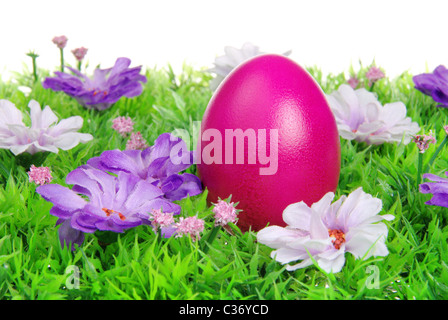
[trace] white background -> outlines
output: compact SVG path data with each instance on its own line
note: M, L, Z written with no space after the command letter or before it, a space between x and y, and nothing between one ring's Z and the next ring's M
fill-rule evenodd
M360 60L367 66L374 58L377 65L383 68L388 76L393 77L406 70L416 73L431 71L439 64L448 64L448 13L448 0L407 1L399 0L316 0L298 1L276 0L271 1L227 0L223 1L205 0L188 1L176 0L145 1L141 0L78 0L74 1L50 0L0 0L0 73L3 79L8 79L10 71L22 71L24 63L31 68L31 59L24 54L32 50L40 55L37 61L39 67L56 71L59 65L59 50L51 41L54 36L65 35L69 38L65 52L65 60L74 66L76 62L70 50L82 46L89 48L86 58L89 62L89 70L100 63L103 68L112 66L117 57L126 56L132 60L132 66L164 67L170 62L177 72L184 61L196 67L212 67L215 57L224 53L224 46L229 45L240 48L244 42L248 41L259 46L262 51L280 53L292 49L291 58L303 66L317 65L325 72L347 72L351 64L358 70Z

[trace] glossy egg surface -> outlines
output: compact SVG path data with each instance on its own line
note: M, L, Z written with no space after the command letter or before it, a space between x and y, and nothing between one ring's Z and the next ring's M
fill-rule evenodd
M282 216L284 209L290 204L301 201L309 205L319 200L327 192L336 190L340 171L340 142L335 120L321 88L308 72L291 59L283 56L269 54L257 56L245 62L231 72L218 88L212 97L203 116L197 150L201 155L197 164L199 177L208 191L208 200L215 204L219 198L224 199L231 195L232 202L239 202L237 208L242 210L237 224L244 232L251 228L255 231L264 228L267 224L285 226Z

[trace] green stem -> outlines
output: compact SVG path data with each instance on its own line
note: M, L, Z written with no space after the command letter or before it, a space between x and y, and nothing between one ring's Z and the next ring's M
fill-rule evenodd
M422 169L423 157L423 153L419 153L418 157L417 180L417 190L419 187L419 185L421 181Z
M442 142L438 147L432 156L427 165L425 168L425 172L428 172L430 167L431 167L437 156L448 141L448 135L447 135Z
M60 69L61 72L64 72L64 61L63 48L60 48L60 60L61 64Z
M209 248L213 242L217 235L219 230L220 230L221 226L214 226L214 227L210 232L206 238L206 244L204 248L203 252L206 253L208 252Z
M33 70L33 76L36 83L38 79L37 72L36 58L34 57L32 58Z
M82 62L80 61L78 61L78 71L81 71L81 66Z

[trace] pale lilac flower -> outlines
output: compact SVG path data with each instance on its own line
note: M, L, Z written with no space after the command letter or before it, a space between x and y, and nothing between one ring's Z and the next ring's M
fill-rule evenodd
M431 131L429 135L415 135L412 139L412 141L416 143L417 147L418 148L420 153L424 153L429 147L430 144L434 144L436 143L436 139L435 138L432 134L432 132Z
M291 204L283 211L283 218L287 225L286 227L270 226L259 231L257 235L257 241L275 249L271 254L272 258L283 264L288 264L286 269L291 271L313 265L312 257L325 272L339 272L345 263L345 253L349 252L356 258L367 259L372 256L385 256L389 254L385 243L388 232L387 226L381 220L394 220L394 215L378 215L382 208L382 201L364 192L362 188L358 188L348 196L343 196L338 200L331 203L334 198L334 194L330 192L323 196L321 200L315 203L310 207L303 202ZM301 261L290 266L290 262Z
M57 123L58 119L49 106L46 106L43 111L37 101L31 100L29 104L31 123L31 127L26 127L22 120L22 113L16 108L14 104L6 100L0 100L0 148L8 149L16 155L26 152L32 154L45 151L57 153L59 149L68 150L73 148L80 143L84 143L93 139L92 135L83 133L76 132L83 127L83 118L79 116L75 116L64 119Z
M369 86L381 79L385 77L385 75L383 71L379 68L375 66L373 66L367 71L366 76L366 77L369 81Z
M359 85L359 81L355 76L351 76L347 82L353 89L357 89L355 88Z
M444 128L444 130L448 136L448 125L446 125L442 128Z
M58 48L60 49L64 49L68 40L66 36L62 35L63 36L57 36L52 39L52 42L57 45Z
M363 88L355 90L346 84L342 84L336 91L326 96L330 107L334 114L340 136L348 140L354 140L371 144L377 144L399 142L404 138L403 143L408 144L411 140L412 135L416 134L420 129L417 123L412 121L411 117L406 117L407 110L405 105L401 102L388 103L382 106L373 93Z
M213 211L215 220L215 226L224 226L228 224L229 223L235 223L237 219L237 211L233 203L227 203L226 201L222 200L218 200L218 201L215 205L212 211Z
M124 137L129 133L133 131L133 127L134 123L130 117L125 117L121 116L114 119L113 118L113 123L112 128L118 132L118 133Z
M87 53L88 49L84 47L82 47L74 49L71 51L75 57L78 61L82 61Z
M36 167L35 165L31 165L30 170L28 173L29 178L29 182L34 182L38 185L43 185L52 181L52 177L50 169L47 167Z
M421 193L428 194L433 194L432 198L424 204L439 206L448 208L448 178L444 178L430 173L423 174L423 178L428 179L435 182L427 182L419 185L419 189ZM444 175L448 176L448 170Z
M140 132L134 133L134 131L131 135L130 139L127 141L126 146L126 150L142 150L148 148L147 142L146 141L142 136Z
M216 58L214 63L215 67L207 71L217 74L216 77L211 81L210 86L212 90L215 90L224 79L232 70L245 61L249 59L258 55L263 54L263 52L259 50L259 47L252 44L248 42L243 44L242 49L235 48L231 46L226 46L224 49L225 54ZM291 51L288 51L282 54L286 56L290 55Z
M197 241L200 237L200 233L204 230L204 220L200 219L195 216L191 216L193 217L186 217L188 218L181 217L179 218L179 222L175 224L176 230L176 237L181 237L185 235L190 235L193 241Z

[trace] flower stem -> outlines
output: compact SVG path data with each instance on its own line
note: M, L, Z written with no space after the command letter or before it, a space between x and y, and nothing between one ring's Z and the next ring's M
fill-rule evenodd
M63 72L64 72L64 61L63 48L60 48L60 64L61 62L60 71Z
M82 62L80 61L78 61L78 71L81 71L81 66Z
M447 135L442 142L438 147L432 156L425 168L425 172L428 172L429 168L431 167L437 156L448 141L448 135Z
M36 60L39 55L33 52L28 52L27 55L32 58L33 74L34 80L36 81L38 80L37 71L37 67Z
M423 157L423 153L419 153L418 158L417 176L417 190L419 187L419 185L421 181L422 169Z
M205 237L206 244L203 250L204 253L207 253L209 249L209 248L213 242L217 235L219 230L220 230L221 226L214 226L214 227L210 232L206 238Z

